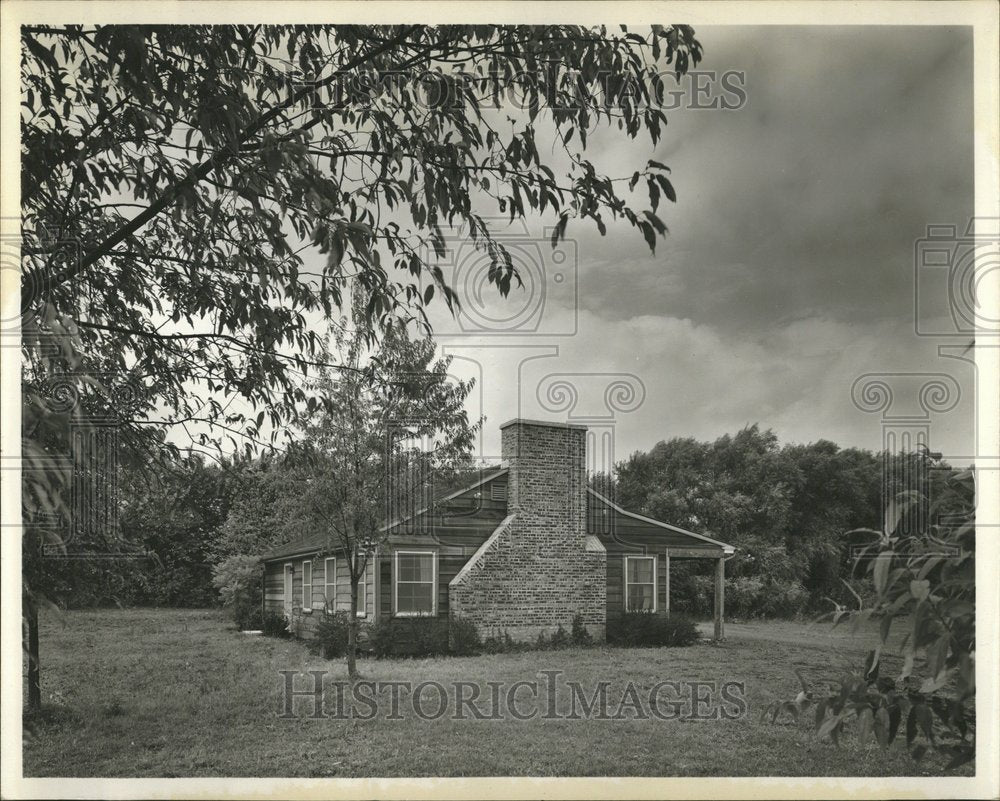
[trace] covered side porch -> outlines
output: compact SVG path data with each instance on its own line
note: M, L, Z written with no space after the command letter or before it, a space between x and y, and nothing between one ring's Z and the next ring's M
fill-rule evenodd
M669 616L671 604L671 566L682 560L709 560L712 564L713 586L713 639L720 641L725 638L725 563L736 551L735 547L705 535L626 510L604 495L588 487L588 533L598 539L607 553L607 613L609 619L625 611L645 611Z

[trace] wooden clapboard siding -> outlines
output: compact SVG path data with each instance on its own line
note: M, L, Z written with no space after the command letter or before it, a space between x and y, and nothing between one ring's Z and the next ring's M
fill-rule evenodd
M606 595L607 613L609 617L619 614L625 609L624 556L629 555L656 556L657 592L657 614L668 614L667 594L669 586L667 552L672 560L678 558L716 558L723 555L721 547L692 535L631 517L616 510L593 496L588 495L588 531L597 535L607 553L607 582Z
M307 558L293 557L265 563L265 608L270 611L283 612L285 608L284 587L284 570L287 563L291 563L294 569L292 583L292 607L300 610L303 606L303 564ZM323 611L326 602L325 591L325 557L312 557L312 609L317 612ZM334 605L335 610L346 611L350 609L350 585L347 563L343 556L339 555L336 562L337 578ZM372 560L367 567L367 582L364 603L366 614L371 615L375 607L375 565Z
M283 610L284 598L284 581L283 574L284 562L270 562L265 564L264 591L265 611L279 613Z

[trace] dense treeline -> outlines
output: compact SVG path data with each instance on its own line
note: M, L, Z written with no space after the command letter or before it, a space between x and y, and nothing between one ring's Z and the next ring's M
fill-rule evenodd
M726 435L709 444L684 437L661 442L647 453L637 453L618 466L615 487L620 503L629 509L732 543L739 549L727 565L727 611L734 616L776 616L796 614L850 594L840 579L849 577L852 537L845 532L861 527L877 528L881 513L881 459L870 451L841 448L825 439L808 445L780 445L774 433L751 426L732 436ZM672 608L702 614L711 608L711 578L705 571L710 567L694 561L677 561L671 564Z
M612 488L618 502L628 509L736 544L738 552L727 564L727 613L735 617L794 615L831 607L831 601L849 602L852 597L845 580L861 593L871 592L852 573L853 553L870 538L851 530L880 528L883 514L883 457L867 450L844 448L825 440L806 445L780 445L774 433L752 426L709 443L683 437L661 442L646 453L637 452L617 466ZM212 566L235 554L257 554L303 533L307 524L294 480L278 458L212 464L198 458L120 478L120 535L119 558L75 559L54 570L53 597L66 606L117 604L201 606L216 602ZM693 614L707 614L711 607L711 567L696 560L675 560L671 566L671 608ZM953 471L925 454L893 457L910 468L889 472L932 484ZM464 484L470 471L458 471L439 482L441 493Z

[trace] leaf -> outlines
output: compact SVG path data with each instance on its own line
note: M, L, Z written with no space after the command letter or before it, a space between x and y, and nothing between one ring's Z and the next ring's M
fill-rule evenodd
M866 658L864 673L866 681L871 682L877 679L879 670L879 660L881 645L875 649L870 651Z
M817 732L817 738L822 739L828 735L832 735L833 731L841 723L841 715L833 714L822 723Z
M934 742L933 725L933 717L930 708L925 704L921 703L914 706L917 723L927 739L933 743Z
M910 585L910 593L912 597L918 600L924 600L930 595L930 581L925 579L923 580L911 580Z
M654 229L648 222L640 221L638 224L648 245L650 248L651 252L655 253L655 246L656 242Z
M874 729L877 740L882 747L888 747L890 740L889 731L891 726L890 715L888 711L885 707L879 707L874 719Z
M330 243L330 250L327 261L327 269L335 269L339 267L342 261L344 253L343 243L339 235L335 235Z
M887 579L892 560L894 555L892 551L883 551L876 557L873 568L873 578L877 594L880 598L884 597L887 583Z
M927 649L927 663L931 678L937 679L945 670L945 664L950 644L950 633L945 629L938 637Z
M822 724L826 714L829 703L829 699L825 698L818 703L815 714L815 730L818 731Z
M859 724L858 733L859 740L863 742L867 741L871 735L874 721L874 717L871 708L866 706L858 715L858 720Z
M945 765L945 770L952 770L972 760L975 755L975 748L966 744L957 745L953 750L953 758Z
M657 175L656 178L665 196L672 202L677 202L676 194L672 184L666 176L662 175Z
M896 737L902 717L902 711L898 703L889 707L888 714L889 721L888 732L888 743L891 743Z

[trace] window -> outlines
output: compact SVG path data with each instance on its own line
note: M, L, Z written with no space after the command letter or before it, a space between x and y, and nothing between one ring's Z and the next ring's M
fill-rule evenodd
M395 551L395 562L394 588L395 596L395 615L400 616L436 615L437 553L432 551Z
M656 556L625 556L625 595L627 611L656 611Z
M358 609L356 615L358 617L365 617L367 613L367 573L371 562L369 557L369 561L366 565L364 570L358 580L357 599ZM349 608L350 600L348 596L348 610Z
M507 499L507 483L494 482L491 486L491 500L500 501Z
M336 558L326 558L324 561L324 591L325 607L328 614L332 614L335 610L337 577L336 570Z
M312 560L305 560L302 564L303 573L302 584L302 607L303 611L311 611L312 597Z

